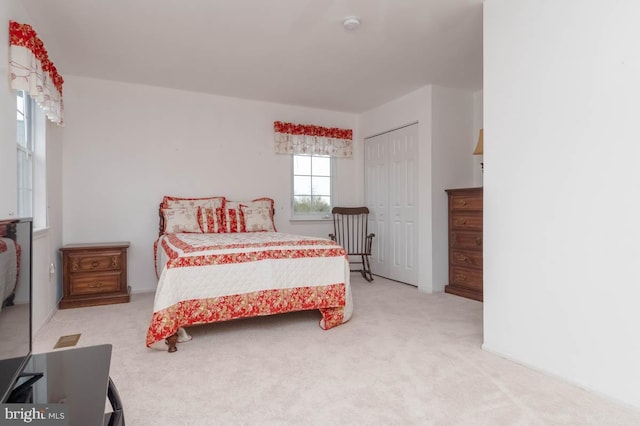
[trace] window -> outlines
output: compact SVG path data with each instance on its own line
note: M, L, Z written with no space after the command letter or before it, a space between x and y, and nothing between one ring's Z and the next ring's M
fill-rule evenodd
M17 95L17 183L18 203L18 217L32 217L33 213L33 159L34 155L33 120L33 100L22 91L19 91Z
M34 228L46 227L46 185L44 141L45 129L44 113L25 91L17 91L17 207L18 217L32 217L34 221Z
M333 203L333 181L335 174L335 159L329 156L313 155L293 155L293 175L292 214L294 219L305 219L314 220L327 218L331 210Z

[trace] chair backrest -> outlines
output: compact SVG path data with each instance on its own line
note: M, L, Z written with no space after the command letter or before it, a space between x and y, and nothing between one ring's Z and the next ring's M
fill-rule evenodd
M332 212L334 227L334 234L331 236L351 255L370 255L371 244L368 240L368 219L369 209L366 207L333 207Z

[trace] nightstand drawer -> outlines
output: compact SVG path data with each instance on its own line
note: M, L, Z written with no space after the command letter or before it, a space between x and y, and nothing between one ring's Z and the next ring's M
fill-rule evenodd
M94 294L101 294L111 292L118 292L120 289L120 273L118 272L112 273L76 274L70 277L70 296Z
M87 254L69 255L70 267L70 272L104 271L117 270L121 269L121 252L102 252L98 254Z

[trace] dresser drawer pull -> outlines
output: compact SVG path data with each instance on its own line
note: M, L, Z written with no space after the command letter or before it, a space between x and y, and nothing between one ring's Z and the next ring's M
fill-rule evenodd
M467 206L467 202L464 200L458 200L458 205L463 207L466 206Z
M466 219L462 219L458 218L460 219L455 219L454 222L455 225L465 225L467 223Z
M475 241L476 245L481 246L482 244L482 238L480 237L476 237Z
M456 281L466 281L467 278L466 275L462 274L456 274L455 279L456 277Z
M93 261L91 265L92 268L97 268L99 266L99 262L97 261Z
M460 254L456 254L456 260L460 262L466 262L468 259L468 257L464 255Z
M103 283L99 281L95 281L87 285L91 288L101 288L103 285Z

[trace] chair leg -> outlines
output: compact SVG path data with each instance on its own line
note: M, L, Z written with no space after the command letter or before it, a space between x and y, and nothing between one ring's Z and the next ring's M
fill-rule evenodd
M369 282L373 281L373 278L369 262L369 259L367 255L363 255L362 258L362 262L363 268L361 272L363 277Z

